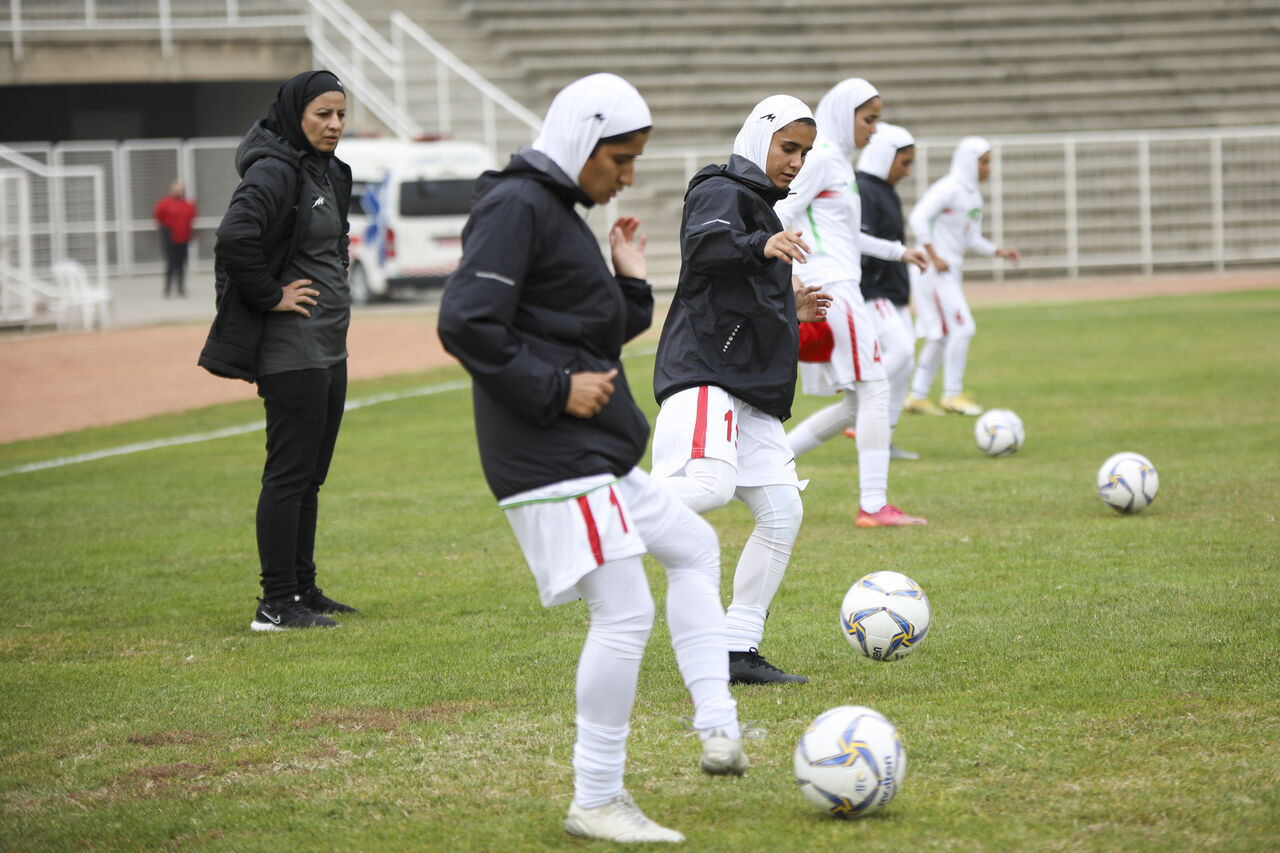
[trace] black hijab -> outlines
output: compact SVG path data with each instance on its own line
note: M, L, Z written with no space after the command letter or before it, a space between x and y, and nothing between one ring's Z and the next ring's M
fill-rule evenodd
M266 127L285 139L292 146L302 152L320 156L307 138L302 128L301 123L305 107L318 96L330 91L345 92L339 79L331 72L322 70L301 73L284 83L278 91L276 100L269 108L265 123Z

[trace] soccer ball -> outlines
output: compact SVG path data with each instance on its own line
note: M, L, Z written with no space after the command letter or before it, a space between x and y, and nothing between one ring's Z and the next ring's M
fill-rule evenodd
M1139 513L1149 506L1155 498L1159 487L1159 479L1155 469L1146 457L1134 452L1121 452L1110 457L1102 464L1097 476L1097 490L1102 500L1119 512L1129 514Z
M930 623L931 611L927 597L919 585L901 573L890 571L877 571L863 577L853 584L847 592L841 606L841 625L848 642L868 657L877 660L895 660L909 654L925 639Z
M880 713L865 706L839 706L823 713L806 728L795 750L794 769L803 796L820 811L837 816L852 816L868 814L878 810L892 800L902 783L906 770L906 754L896 728Z
M989 409L982 414L975 423L975 439L979 448L988 455L995 457L1013 455L1021 448L1025 440L1025 430L1021 419L1013 412L1007 409Z

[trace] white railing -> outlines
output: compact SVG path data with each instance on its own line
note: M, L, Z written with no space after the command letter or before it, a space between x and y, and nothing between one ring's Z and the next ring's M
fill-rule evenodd
M0 320L6 323L30 321L38 302L46 302L61 315L73 306L69 304L69 294L61 292L55 283L60 269L68 260L89 272L95 292L107 293L107 225L104 171L99 166L48 164L0 143Z
M528 143L541 127L541 119L490 82L437 41L403 13L396 11L390 17L392 42L407 58L415 47L429 55L432 79L418 82L419 91L433 93L437 133L443 137L474 138L476 129L474 113L459 116L454 101L459 97L454 87L460 83L462 90L461 99L466 106L473 106L478 96L480 106L479 139L500 163L505 141L514 139L517 145Z
M0 20L0 32L11 34L14 61L23 59L25 38L29 34L54 34L83 31L154 32L158 35L164 56L172 55L174 32L216 29L251 30L266 27L300 28L305 24L296 0L252 3L255 13L245 14L241 0L131 0L125 3L100 3L96 0L78 0L74 4L47 0L10 0L8 20Z
M1021 249L1025 273L1077 276L1084 272L1131 271L1149 274L1159 268L1199 266L1222 270L1228 265L1280 261L1280 126L1169 131L1144 131L992 136L993 170L985 191L984 234L997 243ZM678 230L683 194L689 178L705 164L727 161L728 145L723 148L653 149L637 160L636 186L619 196L618 209L641 220L650 238L651 276L657 286L674 286L679 261ZM931 182L946 174L956 139L918 138L913 178L898 185L905 215ZM1006 262L974 257L966 262L966 271L1001 279L1012 273ZM608 211L593 224L603 228Z
M398 138L407 139L423 136L423 129L410 115L408 108L407 81L403 51L381 35L341 0L308 0L307 36L311 43L317 67L329 68L342 80L345 88L353 97L351 120L357 127L368 127L364 111L370 112Z

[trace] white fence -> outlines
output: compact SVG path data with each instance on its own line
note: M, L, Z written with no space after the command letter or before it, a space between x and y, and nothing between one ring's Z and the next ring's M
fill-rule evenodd
M1194 130L989 137L993 147L993 175L985 186L984 234L1001 245L1019 248L1023 255L1020 274L1077 276L1083 272L1143 272L1193 266L1222 270L1228 265L1280 261L1280 126ZM723 149L652 150L638 160L636 186L620 195L616 208L641 220L650 238L650 272L656 286L673 286L678 269L678 230L683 193L689 177L705 164L727 160L728 145ZM956 139L919 139L913 176L898 186L906 215L927 186L947 172ZM1002 278L1015 273L1006 262L975 258L966 262L966 273ZM609 216L592 215L599 228Z
M994 169L986 191L984 232L999 244L1020 248L1024 257L1020 274L1076 276L1081 273L1145 272L1182 267L1223 269L1232 265L1280 262L1280 127L1167 132L993 137ZM213 235L238 180L233 164L237 138L15 144L10 150L56 170L86 169L101 175L101 189L93 189L87 177L55 177L27 171L23 182L13 177L0 184L0 243L11 269L23 251L36 275L46 275L56 260L70 258L107 273L157 274L164 266L152 210L175 177L183 180L198 207L189 262L194 271L212 268ZM650 271L655 287L673 288L678 270L678 229L684 190L690 176L705 164L726 160L726 150L654 150L638 159L636 184L607 209L593 212L588 219L602 235L617 211L638 217L650 239ZM906 213L927 185L948 169L953 140L918 140L915 175L899 186ZM965 270L977 276L1015 274L1006 263L974 257ZM95 193L101 193L102 217L95 215Z
M9 33L15 62L24 58L24 44L29 38L85 31L118 36L134 32L153 34L159 39L164 55L172 55L175 34L212 30L237 31L257 30L268 27L301 28L304 22L297 0L8 0L9 15L0 17L0 33Z

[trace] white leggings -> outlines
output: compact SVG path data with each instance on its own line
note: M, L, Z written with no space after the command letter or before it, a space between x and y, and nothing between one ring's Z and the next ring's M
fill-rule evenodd
M681 476L662 480L688 506L698 512L705 512L726 504L735 497L744 502L753 514L755 525L735 568L733 601L727 611L725 621L728 649L735 651L745 651L759 646L770 604L784 577L803 518L803 507L798 488L790 484L747 487L736 487L737 470L727 462L711 458L689 459Z
M575 800L586 809L607 803L622 792L625 750L641 659L653 625L655 609L641 556L606 562L580 579L576 587L586 602L591 622L576 671L577 739L574 749ZM719 539L706 521L673 500L669 511L660 514L657 528L643 531L649 553L665 566L667 575L666 616L677 665L694 701L694 727L704 736L721 728L731 737L740 737L735 703L728 691L728 657L724 638L724 616L719 597Z
M857 382L854 391L845 391L842 400L813 414L788 433L788 440L797 458L842 433L848 427L855 427L859 463L860 507L867 512L877 512L887 503L887 487L891 431L889 427L889 407L890 385L888 380Z

